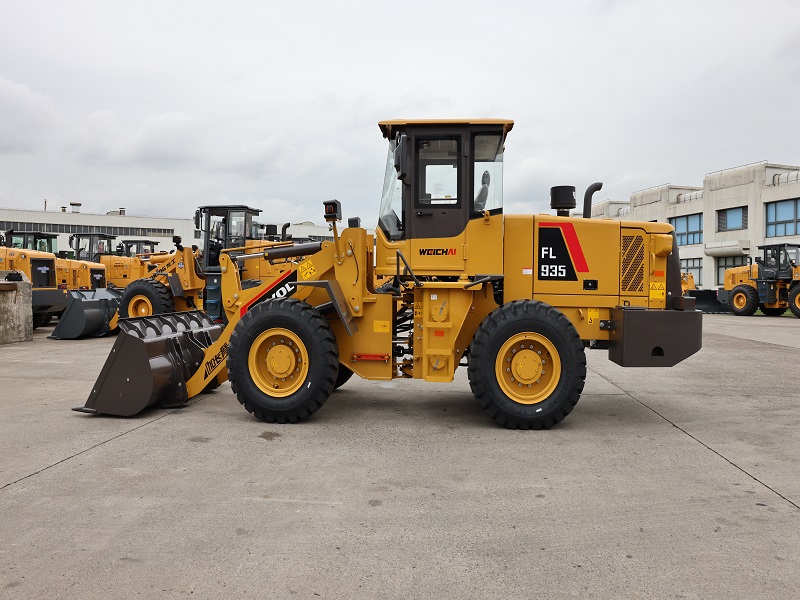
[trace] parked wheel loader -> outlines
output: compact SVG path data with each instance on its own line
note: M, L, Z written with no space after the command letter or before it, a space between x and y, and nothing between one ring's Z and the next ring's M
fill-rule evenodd
M719 295L719 290L715 289L698 289L695 282L693 274L681 272L681 286L683 295L693 297L695 300L696 309L708 314L721 314L730 312L730 307L721 301Z
M149 240L140 239L138 240L124 240L117 245L117 254L131 257L136 256L144 258L160 252L156 249L160 242Z
M122 318L137 317L202 309L215 320L225 319L222 307L220 283L221 278L220 255L224 250L236 255L270 248L274 251L291 243L284 241L268 241L259 238L259 226L254 220L262 210L242 205L201 206L195 213L195 228L202 232L203 247L184 247L179 236L174 239L176 249L170 253L160 253L149 256L149 264L154 266L145 277L129 283L122 295L120 314ZM242 277L251 286L280 275L279 269L259 255L243 260L239 266Z
M591 195L601 184L592 185L584 196L584 219L567 216L576 205L574 187L561 186L551 189L551 204L557 215L503 215L502 164L505 139L513 120L391 120L378 124L390 147L376 235L367 234L356 218L340 233L341 206L337 200L324 202L324 219L331 225L334 240L246 254L220 251L221 302L228 319L223 327L201 311L120 320L120 334L81 412L131 416L150 406L181 406L197 394L227 379L240 403L258 420L291 424L311 416L352 373L369 380L415 379L450 383L458 367L465 367L474 396L492 419L508 428L550 428L569 414L579 400L586 376L586 349L607 349L610 360L627 367L670 367L700 350L702 313L694 309L694 299L682 296L678 249L670 224L590 219ZM283 264L284 274L248 289L242 287L239 265L254 259ZM390 282L375 289L375 276L390 277Z
M109 322L115 313L119 295L106 289L106 267L100 263L66 258L58 249L57 234L37 231L11 231L5 235L6 243L13 247L52 253L56 256L55 262L56 282L58 288L65 291L66 306L63 310L33 317L37 327L48 324L53 317L58 317L58 322L50 337L58 339L72 339L89 335L101 336L107 333L116 326Z
M87 260L104 265L107 273L108 287L124 288L131 282L146 276L154 266L147 261L150 255L142 256L127 254L126 249L134 246L135 242L131 241L115 244L116 236L104 233L90 232L81 232L70 235L70 245L76 259Z
M21 240L12 240L10 234L0 235L0 270L16 270L25 274L32 284L32 305L33 325L34 329L42 326L49 322L54 316L64 311L67 301L67 290L59 288L57 284L56 255L50 252L24 248Z
M782 316L788 308L795 316L800 318L800 261L800 245L783 243L758 246L762 254L747 265L726 269L724 276L724 288L719 291L720 297L727 299L734 315L741 316L750 316L760 309L762 313L768 316Z
M38 231L8 231L5 238L15 247L54 253L56 257L57 286L62 289L86 291L106 287L106 267L98 262L87 260L76 260L68 258L58 250L58 234Z

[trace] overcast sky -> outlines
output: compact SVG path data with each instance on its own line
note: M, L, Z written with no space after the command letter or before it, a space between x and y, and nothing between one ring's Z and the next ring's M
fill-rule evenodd
M190 217L197 205L221 202L245 203L263 209L268 222L322 221L322 200L338 198L347 217L357 215L370 227L376 222L387 146L376 124L382 118L514 118L505 153L505 212L547 212L551 185L576 185L579 198L593 180L605 183L595 200L629 198L632 192L663 183L700 186L707 172L763 160L800 166L800 2L596 0L570 1L337 1L71 1L0 0L0 208L57 208L70 202L83 202L83 212L101 213L125 206L130 214Z

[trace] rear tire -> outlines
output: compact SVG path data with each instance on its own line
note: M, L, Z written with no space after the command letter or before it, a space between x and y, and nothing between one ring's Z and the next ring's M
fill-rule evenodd
M323 405L333 391L338 371L338 348L327 321L319 312L306 303L294 298L263 301L251 309L234 328L228 348L227 367L232 390L246 410L262 421L277 423L295 423L311 415Z
M770 308L771 307L766 307L762 305L760 308L761 311L764 315L774 317L782 316L786 312L786 308L780 308L776 307Z
M800 284L796 284L790 291L788 297L789 308L793 315L800 318Z
M51 317L49 313L33 313L32 320L32 326L34 330L45 325L49 323Z
M579 400L586 378L586 359L583 344L574 326L562 313L550 305L536 301L522 300L506 304L496 309L485 318L476 332L470 347L468 374L471 388L479 403L492 419L505 427L515 429L547 429L567 416Z
M142 279L131 282L125 289L120 300L119 312L121 318L129 318L171 313L175 312L174 298L169 288L161 282L151 279Z
M730 295L730 300L731 310L734 315L741 316L750 316L754 314L758 308L759 304L758 295L756 291L753 287L746 285L740 285L733 288Z
M354 375L353 371L343 365L340 364L335 383L334 389L338 389L346 383Z

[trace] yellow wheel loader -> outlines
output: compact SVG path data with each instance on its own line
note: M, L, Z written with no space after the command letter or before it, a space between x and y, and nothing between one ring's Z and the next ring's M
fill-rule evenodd
M729 303L733 314L739 316L751 316L759 309L767 316L782 316L788 308L796 317L800 317L800 249L800 245L784 243L758 246L762 255L747 265L726 269L724 276L724 288L719 291L719 296Z
M15 270L24 273L32 285L32 312L34 329L49 323L52 318L63 312L66 306L68 294L67 290L59 288L57 281L56 255L45 250L29 249L25 248L23 239L13 237L13 230L4 236L0 234L0 270Z
M56 255L56 279L58 288L72 290L90 290L106 287L106 268L103 264L87 260L75 260L67 258L59 252L57 242L58 234L38 231L18 231L10 230L5 234L6 246L51 253Z
M286 246L289 242L259 240L259 225L253 221L262 210L240 205L201 206L195 213L195 228L203 233L203 247L184 247L179 236L174 238L175 250L169 253L158 253L150 256L148 265L151 269L146 277L130 282L122 294L119 316L126 318L202 309L216 321L224 318L221 302L221 288L220 253L226 250L236 255L265 249ZM256 285L277 275L276 269L259 254L244 261L239 265L243 279L248 281L249 286Z
M57 245L58 234L35 231L9 231L6 237L14 246L50 252L56 255L56 281L58 288L65 291L66 305L53 315L58 317L58 322L50 337L57 339L71 339L88 335L103 336L115 327L109 323L116 311L119 295L106 289L106 266L91 260L79 260L68 258L65 252L59 252ZM48 314L44 322L48 323L52 315Z
M687 273L681 272L681 285L683 296L689 296L695 299L696 309L700 310L705 313L715 314L730 313L730 307L719 299L719 290L715 289L697 289L693 273Z
M106 266L97 262L67 258L58 249L57 234L37 231L9 231L6 235L7 243L14 247L47 252L56 255L55 266L57 288L65 291L66 305L64 309L35 317L35 324L39 326L48 324L53 316L58 317L58 322L50 337L57 339L71 339L88 335L102 336L115 327L108 322L116 312L118 294L106 290Z
M118 244L116 249L118 255L132 257L136 256L142 258L147 258L160 252L157 249L159 242L150 240L124 240Z
M153 266L147 261L154 252L141 256L137 254L129 254L130 250L146 243L152 249L158 242L140 242L128 241L115 244L116 235L94 232L81 232L70 235L70 246L76 259L86 260L102 264L106 270L108 287L124 288L131 282L147 276Z
M325 201L325 219L332 227L334 241L288 246L245 254L220 253L221 303L228 320L224 327L200 311L119 321L121 332L81 412L130 416L148 407L181 406L197 394L228 379L240 403L259 420L291 424L310 416L323 405L333 390L354 374L369 380L416 379L437 382L452 382L456 368L465 366L474 396L492 419L509 429L549 428L567 416L579 400L586 376L585 349L606 349L611 360L625 367L670 367L700 350L702 313L694 309L694 299L682 296L678 249L670 224L589 219L591 195L601 184L591 185L584 198L584 219L567 216L576 205L574 186L551 188L551 204L557 215L503 215L502 168L504 141L514 122L509 120L385 121L378 124L390 147L376 234L368 234L355 218L339 233L340 202ZM281 274L247 290L241 283L239 265L255 259L282 269ZM376 289L375 278L390 278Z
M155 252L156 242L145 240L125 240L115 245L116 236L94 232L77 233L70 236L70 244L76 256L100 262L108 270L110 287L106 290L98 290L91 294L71 292L72 302L68 307L67 318L62 319L51 337L59 339L73 339L90 335L102 335L116 329L118 317L148 316L181 311L204 309L215 319L224 318L219 299L219 251L226 248L240 253L248 249L286 245L286 242L258 240L259 225L252 221L261 211L241 205L201 207L196 214L196 227L204 231L204 245L202 249L195 246L183 247L180 236L174 236L175 249L170 252ZM276 269L261 259L247 260L242 266L243 273L256 279L245 285L257 285L274 275Z

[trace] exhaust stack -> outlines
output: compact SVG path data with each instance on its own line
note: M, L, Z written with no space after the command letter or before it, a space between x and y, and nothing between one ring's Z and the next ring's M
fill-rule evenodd
M595 182L588 187L585 193L584 197L583 218L591 219L591 212L592 198L593 194L601 189L603 185L602 182Z

